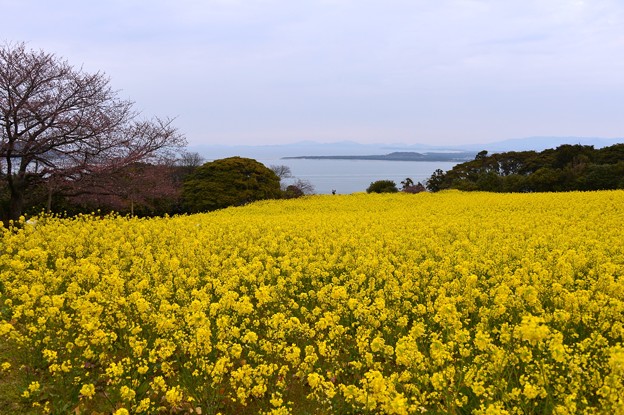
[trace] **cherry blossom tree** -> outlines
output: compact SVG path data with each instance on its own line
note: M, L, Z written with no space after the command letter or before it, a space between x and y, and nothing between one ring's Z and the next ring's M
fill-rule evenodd
M50 53L28 49L24 43L0 46L0 174L8 200L6 211L1 213L4 221L18 219L24 209L24 197L31 188L49 180L55 190L80 182L84 177L112 173L135 163L155 163L164 158L169 158L185 144L185 139L174 126L170 118L141 119L130 101L121 99L109 84L109 79L101 72L87 73Z

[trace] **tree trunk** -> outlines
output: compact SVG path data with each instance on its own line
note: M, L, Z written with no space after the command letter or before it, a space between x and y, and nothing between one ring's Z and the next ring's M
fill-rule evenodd
M9 215L8 219L10 220L17 221L23 213L24 199L24 191L11 189L11 192L9 208Z
M7 182L10 194L8 218L7 222L11 220L16 221L19 219L23 212L24 206L24 199L26 187L26 169L27 163L25 163L23 158L18 172L14 175L10 174L11 164L9 159L7 163L8 168L7 171Z
M48 190L47 200L46 207L46 211L49 215L51 212L52 200L53 192L51 186Z

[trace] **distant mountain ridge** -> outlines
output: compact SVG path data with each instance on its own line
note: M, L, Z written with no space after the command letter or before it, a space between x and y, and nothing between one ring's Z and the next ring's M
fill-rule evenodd
M385 156L392 153L415 152L424 154L445 153L474 153L485 150L491 153L514 151L542 151L549 148L555 148L563 144L572 144L593 145L596 149L619 143L624 143L624 138L576 137L548 137L544 136L510 139L487 143L448 145L389 143L363 144L351 141L343 141L327 143L308 141L303 141L287 144L261 145L212 145L198 144L189 146L188 151L197 152L207 160L211 160L234 156L239 156L260 159L280 159L285 157L318 156L361 156L380 155Z
M352 155L316 156L305 156L283 157L283 159L321 159L325 160L329 159L340 160L369 160L392 161L455 161L459 162L472 160L476 154L476 152L430 152L426 153L410 152L394 152L384 155Z

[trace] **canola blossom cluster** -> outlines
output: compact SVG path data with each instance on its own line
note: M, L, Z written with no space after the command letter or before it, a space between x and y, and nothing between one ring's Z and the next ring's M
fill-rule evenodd
M495 194L450 192L431 194L317 196L285 201L267 201L206 214L152 219L83 216L70 219L44 218L3 232L0 250L0 377L21 384L17 404L36 413L335 414L624 414L624 191L546 194Z

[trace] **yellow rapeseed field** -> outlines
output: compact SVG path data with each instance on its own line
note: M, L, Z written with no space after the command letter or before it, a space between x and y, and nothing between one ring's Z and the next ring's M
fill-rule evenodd
M30 413L343 414L611 414L624 413L624 190L582 193L536 194L459 193L323 196L284 201L268 201L206 214L154 219L84 216L71 219L42 218L3 232L0 250L0 384L17 387L13 401L2 401L4 413Z

